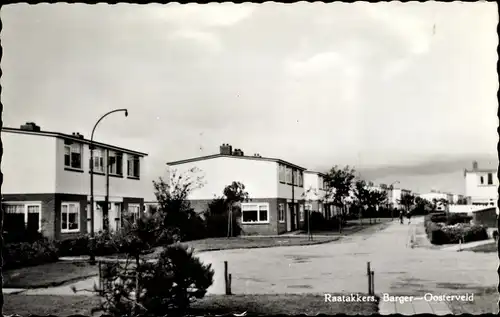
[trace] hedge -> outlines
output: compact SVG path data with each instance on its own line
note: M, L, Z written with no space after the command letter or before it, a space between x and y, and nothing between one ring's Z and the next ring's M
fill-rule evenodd
M43 239L33 242L18 242L5 244L3 249L4 269L13 269L30 266L33 266L56 261L58 260L58 249L54 242L47 239Z
M489 239L488 238L487 230L484 226L478 225L471 225L469 224L471 217L466 215L456 214L452 214L447 217L445 213L433 213L426 216L424 222L427 235L431 243L436 245L449 244L455 244L460 242L460 240L464 243Z

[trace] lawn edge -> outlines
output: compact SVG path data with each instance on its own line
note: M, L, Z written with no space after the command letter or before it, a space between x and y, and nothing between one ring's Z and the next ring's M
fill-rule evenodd
M53 282L41 284L39 284L32 286L27 287L23 286L13 286L8 284L4 284L2 288L9 289L18 289L16 288L27 290L40 289L57 287L76 282L87 279L89 278L98 276L98 272L93 274L89 274L78 277L76 277L57 282Z

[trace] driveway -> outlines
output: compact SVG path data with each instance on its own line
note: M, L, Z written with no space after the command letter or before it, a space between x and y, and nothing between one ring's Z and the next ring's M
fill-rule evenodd
M224 261L228 261L229 271L232 275L232 292L238 294L303 293L367 292L368 284L366 273L366 264L369 260L375 273L375 293L406 294L419 294L427 292L440 293L449 293L465 292L478 287L495 286L498 279L497 272L498 260L495 253L485 254L469 252L454 252L435 250L424 248L411 248L408 243L410 234L418 226L423 226L423 218L414 218L411 225L406 224L402 225L396 220L379 232L368 234L361 232L332 243L308 246L297 246L261 249L231 250L209 252L198 255L203 262L212 264L215 271L214 283L208 291L212 294L224 294Z

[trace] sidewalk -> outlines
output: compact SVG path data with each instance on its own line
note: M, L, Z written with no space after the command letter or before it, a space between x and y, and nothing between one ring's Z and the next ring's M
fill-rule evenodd
M482 245L487 244L494 242L494 240L490 239L487 240L477 241L474 242L464 243L447 247L441 248L441 250L446 251L455 251L453 252L462 251L466 251L471 248Z

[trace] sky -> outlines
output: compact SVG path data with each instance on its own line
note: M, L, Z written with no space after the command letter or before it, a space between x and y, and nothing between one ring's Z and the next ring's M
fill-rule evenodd
M4 126L17 127L27 121L34 121L44 130L67 133L78 132L88 137L95 122L103 114L115 108L128 108L129 117L118 114L107 117L96 130L96 140L148 153L147 177L154 179L165 174L165 162L218 153L221 143L229 143L247 154L278 158L315 170L324 170L334 165L350 165L383 182L401 181L401 185L423 192L431 188L463 192L463 170L477 158L497 166L498 119L497 34L498 12L495 2L411 3L296 3L292 5L267 2L263 4L151 4L147 5L117 4L13 4L1 7L0 15L3 26L0 37L3 49L1 82ZM457 170L441 170L448 162ZM422 166L429 166L429 173L422 173ZM391 174L395 166L399 172Z

